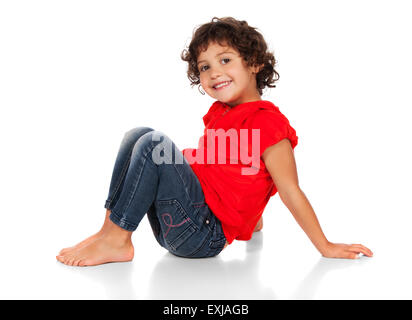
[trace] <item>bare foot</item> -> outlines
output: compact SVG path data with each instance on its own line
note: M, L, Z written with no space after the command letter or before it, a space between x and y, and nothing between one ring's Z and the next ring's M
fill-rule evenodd
M112 224L107 231L97 238L87 244L60 255L56 256L57 260L67 265L74 266L89 266L98 265L110 262L120 262L131 261L134 256L134 248L131 239L132 232L127 231L119 227L111 222Z
M60 255L55 258L61 262L70 266L92 266L112 262L122 262L131 261L134 256L134 248L131 242L122 244L118 243L113 243L109 237L103 236L88 244L64 255Z
M59 254L60 255L66 254L72 251L80 248L86 245L87 245L103 235L105 231L106 231L109 224L109 220L111 222L109 218L111 211L107 209L104 223L102 227L98 232L82 241L74 246L65 248L60 251Z

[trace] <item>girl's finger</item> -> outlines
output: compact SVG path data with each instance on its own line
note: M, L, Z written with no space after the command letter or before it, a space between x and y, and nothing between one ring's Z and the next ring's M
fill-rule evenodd
M372 254L367 250L360 247L354 247L352 246L347 249L348 250L352 252L360 253L364 253L362 254L369 256Z
M369 250L368 248L361 244L351 244L351 246L355 247L359 247Z
M345 258L352 259L356 259L358 258L358 254L354 253L355 252L346 251L345 254Z
M361 244L354 244L351 246L363 248L365 250L370 254L368 255L373 255L373 253L370 249L366 247Z

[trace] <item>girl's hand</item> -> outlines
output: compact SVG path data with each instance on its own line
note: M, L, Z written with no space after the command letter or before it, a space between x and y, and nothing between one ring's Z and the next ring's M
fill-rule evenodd
M325 249L321 251L322 256L329 258L336 258L355 259L359 258L358 254L361 253L371 258L373 255L372 251L366 247L360 244L354 244L332 243L329 242Z
M263 226L263 218L262 216L255 227L255 228L253 232L260 232L258 231L262 230Z

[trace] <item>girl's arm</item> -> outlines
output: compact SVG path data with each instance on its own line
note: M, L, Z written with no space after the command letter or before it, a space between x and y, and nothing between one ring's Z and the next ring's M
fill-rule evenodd
M262 154L262 158L275 184L282 201L286 206L317 249L323 256L333 258L346 258L353 259L358 258L358 254L362 253L368 256L373 256L372 251L360 244L353 244L349 245L329 242L324 234L314 211L305 195L299 186L296 165L292 147L288 139L284 139L279 142L267 148Z

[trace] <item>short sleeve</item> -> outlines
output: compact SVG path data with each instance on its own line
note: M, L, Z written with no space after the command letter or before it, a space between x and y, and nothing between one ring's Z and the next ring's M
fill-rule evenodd
M260 157L263 153L268 147L273 145L286 138L290 140L291 145L293 150L295 148L298 142L298 137L294 128L290 125L289 121L280 111L276 110L262 110L257 113L253 120L252 128L256 128L260 129Z

